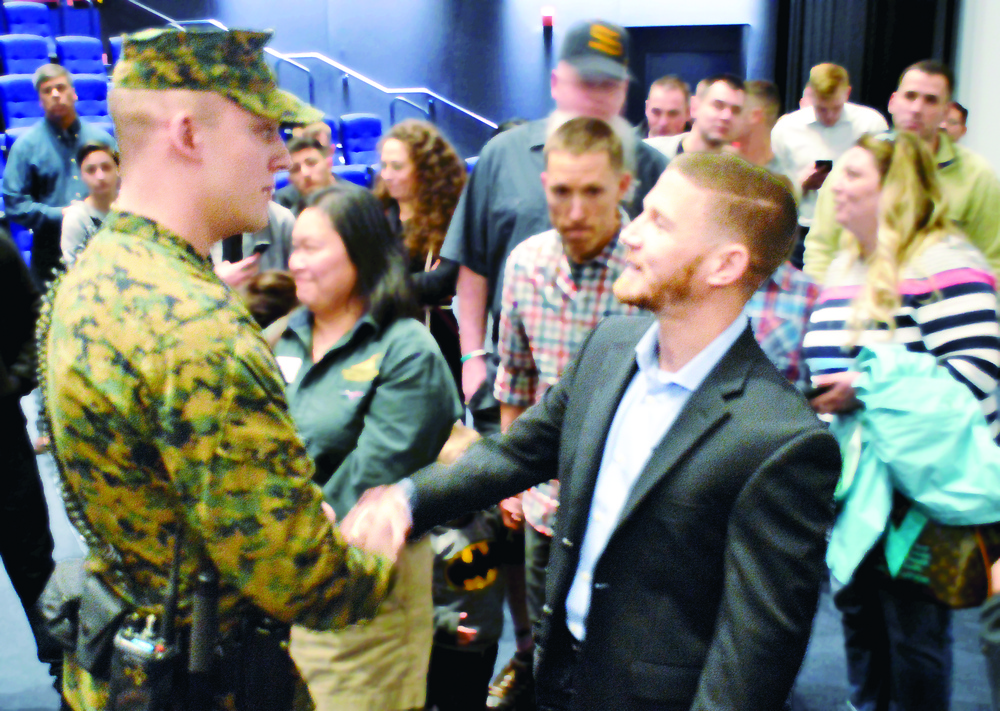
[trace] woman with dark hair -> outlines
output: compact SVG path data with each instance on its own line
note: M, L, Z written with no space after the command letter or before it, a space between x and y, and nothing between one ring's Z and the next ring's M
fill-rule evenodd
M290 412L316 464L316 481L340 520L368 488L399 481L435 459L461 413L456 387L442 355L425 327L412 317L420 315L408 284L404 256L377 199L364 190L336 185L310 197L293 230L289 265L303 309L293 312L274 352L285 381ZM318 709L422 709L432 637L431 551L427 540L407 545L396 562L396 584L371 624L330 633L293 628L290 651L307 684Z
M457 385L461 383L461 365L456 320L447 306L454 295L458 269L457 263L439 257L444 237L467 178L466 166L447 140L428 122L412 119L396 123L381 141L381 169L373 192L381 200L391 224L403 242L409 262L409 270L419 303L427 309L427 323L452 369Z
M109 144L92 140L81 146L76 156L81 178L90 193L83 201L75 202L65 209L62 222L60 245L65 265L70 266L102 224L118 194L119 182L119 154Z

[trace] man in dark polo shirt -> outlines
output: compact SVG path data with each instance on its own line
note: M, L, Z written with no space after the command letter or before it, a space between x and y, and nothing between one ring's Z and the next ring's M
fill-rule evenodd
M552 229L540 176L543 170L543 147L547 136L568 119L578 116L599 118L613 124L624 122L620 115L626 97L630 75L628 68L629 38L625 29L599 19L577 24L567 32L558 63L551 75L551 91L556 110L546 119L537 120L498 135L485 146L456 209L440 255L460 263L458 286L460 337L463 356L463 395L477 418L477 427L495 432L499 425L499 408L492 394L496 368L492 353L496 351L497 330L495 325L487 338L486 315L491 314L493 325L498 322L504 263L511 250L528 237ZM627 168L634 174L634 191L625 198L624 208L633 219L641 212L642 200L666 166L666 157L637 139L625 147Z

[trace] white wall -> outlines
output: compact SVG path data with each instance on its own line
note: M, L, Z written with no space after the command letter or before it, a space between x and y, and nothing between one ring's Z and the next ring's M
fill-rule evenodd
M997 127L996 117L1000 115L1000 91L997 87L997 72L1000 65L1000 44L997 40L997 33L1000 28L1000 3L995 0L962 0L959 24L959 35L956 65L956 86L955 99L969 109L968 132L962 143L989 159L995 170L1000 168L1000 131Z

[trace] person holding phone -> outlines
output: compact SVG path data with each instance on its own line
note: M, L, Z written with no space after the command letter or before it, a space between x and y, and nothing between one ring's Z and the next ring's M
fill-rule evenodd
M800 236L791 260L796 267L802 268L802 238L812 223L815 210L817 194L829 175L833 163L865 133L881 133L889 128L884 117L875 109L848 102L851 91L849 75L842 66L824 62L811 68L805 94L809 102L808 106L781 117L772 130L772 148L778 160L787 167L801 194L799 209Z
M815 388L808 396L815 412L834 416L858 408L853 362L863 346L879 343L899 344L911 352L932 354L946 371L975 395L995 439L1000 433L994 394L1000 357L1000 328L997 324L995 282L988 263L946 217L946 209L932 156L916 133L897 133L863 137L844 155L831 186L838 221L851 236L831 265L802 346ZM861 563L850 581L835 593L834 602L843 615L852 706L858 710L945 711L949 704L952 657L950 646L951 609L924 596L919 584L883 573L884 549L879 542ZM897 494L892 516L902 515L911 504Z

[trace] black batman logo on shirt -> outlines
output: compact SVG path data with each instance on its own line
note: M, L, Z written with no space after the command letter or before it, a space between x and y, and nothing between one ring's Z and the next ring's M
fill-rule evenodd
M481 541L471 544L452 556L447 560L445 569L447 582L454 588L466 591L480 590L490 586L496 581L498 574L498 555L490 545L488 541Z

